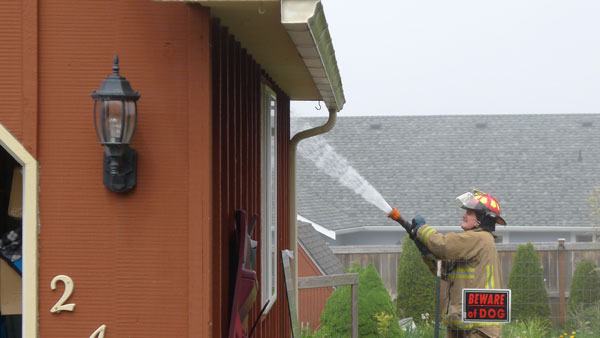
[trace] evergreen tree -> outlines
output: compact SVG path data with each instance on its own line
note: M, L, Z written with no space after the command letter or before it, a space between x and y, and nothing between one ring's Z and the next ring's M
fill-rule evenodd
M544 283L543 272L539 258L532 243L526 243L518 246L509 279L509 285L512 295L512 319L524 320L536 318L547 320L550 315L550 310L548 296Z
M358 298L359 326L359 336L367 338L384 337L399 337L400 331L394 307L379 275L373 266L369 264L366 268L358 270L359 276ZM349 286L338 287L329 298L321 315L321 327L318 333L318 337L350 337L351 331L351 291ZM386 323L386 334L382 336L378 330L378 319L387 316L392 315L394 319ZM382 325L379 325L380 332Z
M600 274L597 269L597 266L591 261L587 260L583 260L576 265L576 269L574 273L571 285L569 297L569 312L586 308L600 300Z
M435 299L435 277L426 264L422 261L421 255L414 242L405 235L402 246L402 251L398 263L397 294L397 313L400 318L411 317L418 322L422 320L421 315L428 313L432 319L434 317Z

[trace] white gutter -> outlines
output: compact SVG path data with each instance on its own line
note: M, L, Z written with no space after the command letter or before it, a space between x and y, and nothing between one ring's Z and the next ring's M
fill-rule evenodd
M320 0L281 0L281 22L296 46L303 61L311 74L321 96L329 111L329 118L324 125L299 132L290 140L289 155L289 205L290 249L297 253L297 236L296 183L296 154L299 141L325 133L331 130L335 124L337 112L341 110L345 102L343 91L335 54L324 13ZM292 304L298 304L298 263L294 259L292 270L293 278L295 285L295 292Z
M320 0L281 0L281 22L295 45L302 59L310 73L322 99L330 111L340 111L345 103L345 99L334 49L322 5Z
M312 221L298 214L297 220L303 222L308 223L318 232L334 240L336 239L336 232L332 230L330 230L324 227L319 224Z

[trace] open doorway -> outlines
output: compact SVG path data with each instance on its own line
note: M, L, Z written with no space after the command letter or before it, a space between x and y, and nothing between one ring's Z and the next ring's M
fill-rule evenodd
M22 288L23 254L22 248L23 240L22 205L23 196L22 191L22 166L4 148L0 148L0 338L22 338Z
M38 165L36 160L20 142L5 128L0 123L0 238L1 242L0 257L0 338L38 338L38 291L37 270L38 207Z

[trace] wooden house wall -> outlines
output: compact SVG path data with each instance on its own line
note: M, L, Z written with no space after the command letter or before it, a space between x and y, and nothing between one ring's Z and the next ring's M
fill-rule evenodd
M0 4L0 44L0 67L2 74L0 78L0 123L12 133L26 148L31 154L35 155L37 138L37 78L37 36L38 32L37 17L37 0L2 0Z
M206 337L211 329L212 284L211 275L212 152L209 37L210 17L208 10L179 3L161 3L143 0L106 1L102 0L71 1L67 0L0 0L0 72L0 123L9 129L37 159L39 164L39 324L41 337L87 337L102 324L107 324L106 337ZM102 184L102 148L98 143L93 125L91 93L111 71L112 57L116 52L121 56L121 71L140 92L138 127L131 146L138 151L138 186L129 194L112 194ZM55 292L50 289L50 281L58 274L70 275L76 286L68 302L76 304L75 311L52 315L49 310L62 295L62 284Z
M214 303L213 314L215 321L213 333L215 337L227 336L232 296L229 291L235 277L229 272L230 258L230 235L235 209L244 209L250 214L260 215L261 209L260 139L261 103L261 81L267 81L278 96L277 108L277 169L278 177L277 186L278 252L288 248L289 239L288 224L288 199L287 194L288 180L289 98L271 81L261 67L233 36L215 20L212 25L212 59L214 168L214 218L215 230L213 244L214 257L213 266L213 281L215 296L222 301ZM277 337L288 337L290 333L288 306L285 294L284 279L280 259L278 259L277 274L277 300L268 313L261 319L253 336L258 338ZM254 323L260 310L260 291L249 319L250 327ZM256 240L261 241L260 231L262 224L258 224L255 232ZM261 272L259 249L257 273L260 279Z
M298 310L299 320L302 326L307 327L313 330L320 326L320 317L327 301L333 292L334 288L329 287L323 288L302 289L298 291L298 297L299 301ZM323 275L314 262L306 252L302 246L298 245L298 277L319 276Z

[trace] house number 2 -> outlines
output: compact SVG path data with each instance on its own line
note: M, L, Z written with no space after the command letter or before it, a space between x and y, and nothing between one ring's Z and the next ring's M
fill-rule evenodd
M56 275L52 280L50 285L52 290L56 290L58 280L59 281L63 282L64 286L65 286L63 294L57 302L50 310L51 313L59 313L63 311L70 311L70 312L74 311L75 305L74 303L64 304L68 299L71 295L74 289L74 283L72 279L68 276L64 275Z
M57 289L57 284L60 280L64 285L64 290L62 295L56 303L51 307L50 312L55 314L59 314L63 311L73 312L75 308L76 304L74 303L65 304L74 291L74 283L71 277L64 275L57 275L51 280L50 286L53 291ZM102 324L91 334L89 338L105 338L106 325Z

